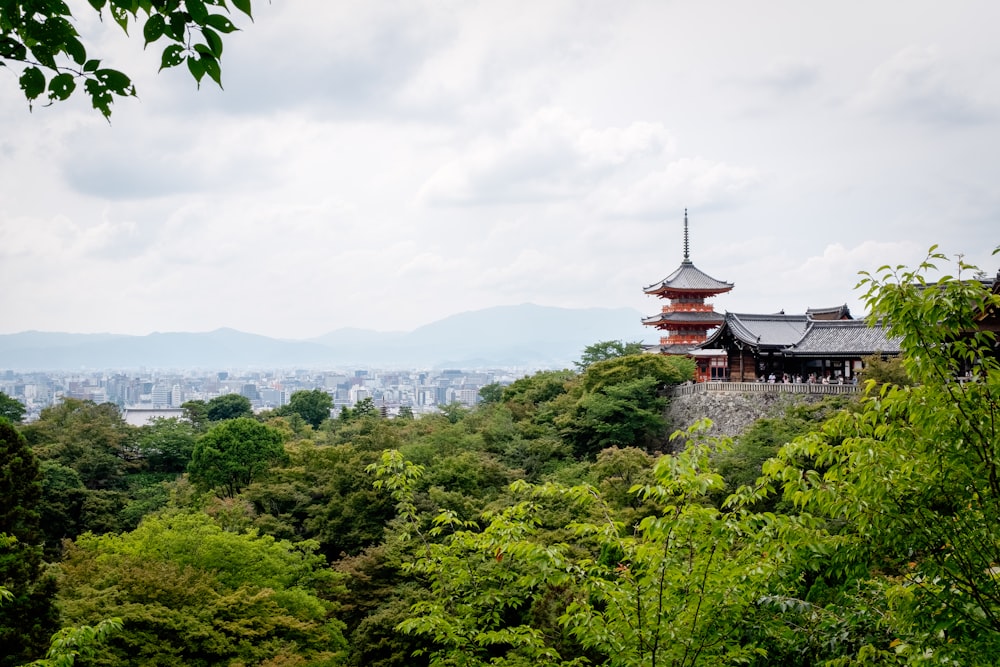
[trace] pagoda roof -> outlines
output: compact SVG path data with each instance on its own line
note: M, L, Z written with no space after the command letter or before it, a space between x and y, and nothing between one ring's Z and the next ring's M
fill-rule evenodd
M863 320L812 320L801 339L783 350L786 355L800 357L804 356L829 357L841 356L856 357L880 353L896 355L900 352L901 337L890 337L888 330L880 324L870 325Z
M697 347L699 344L691 343L686 343L684 344L658 344L651 346L651 350L660 354L677 355L683 355L687 354Z
M810 321L807 315L765 314L752 314L726 313L723 324L700 346L705 347L718 347L717 342L727 335L744 344L758 348L783 348L797 343L803 336Z
M714 311L671 311L650 316L642 319L643 325L669 324L673 323L680 324L691 324L704 325L708 327L714 327L722 324L724 320L724 316Z
M707 275L695 266L689 259L685 259L677 269L661 281L644 288L645 294L655 294L672 291L681 292L698 292L719 293L729 291L734 287L733 283L720 281Z

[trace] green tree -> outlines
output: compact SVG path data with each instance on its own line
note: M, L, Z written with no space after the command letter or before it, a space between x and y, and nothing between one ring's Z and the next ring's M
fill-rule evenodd
M430 598L415 604L411 616L398 627L433 641L432 664L495 665L558 665L603 664L619 667L643 667L748 663L760 647L743 641L742 624L763 597L784 590L785 569L791 555L779 538L791 524L777 516L752 514L738 498L724 510L705 503L705 495L724 483L710 465L710 452L727 444L700 440L701 425L687 434L691 445L680 454L660 457L645 484L635 484L630 491L659 509L632 523L593 486L532 485L516 481L511 487L521 500L483 514L484 526L442 511L429 535L444 540L424 547L410 568L430 580ZM396 495L405 497L409 485L399 464L378 471L392 480ZM625 467L638 473L643 466L631 460ZM413 532L421 525L414 520L408 524Z
M358 401L353 409L342 405L338 418L341 425L353 422L369 421L373 419L377 419L381 417L381 412L371 397L367 397Z
M643 346L641 342L637 341L626 343L620 340L610 340L594 343L584 348L579 361L574 362L579 370L584 370L592 364L596 362L624 356L639 354L643 353Z
M663 413L667 400L657 394L658 383L655 378L645 377L603 387L598 391L585 393L578 402L574 411L559 421L564 425L562 435L573 445L575 456L592 458L601 450L611 447L631 447L654 448L665 436L666 423Z
M503 397L503 386L499 383L495 382L481 387L478 393L482 404L486 404L499 403Z
M56 628L56 614L53 604L54 582L42 574L43 537L40 527L39 505L42 492L38 462L25 439L9 421L0 418L0 533L4 538L0 543L0 584L11 592L12 599L0 607L0 645L5 648L0 665L14 665L42 654L48 637Z
M118 535L83 535L68 549L61 565L63 618L71 624L90 624L101 618L120 617L127 631L112 637L95 651L94 664L193 666L251 664L339 664L337 653L345 650L341 624L333 615L333 605L323 600L341 588L335 576L325 568L325 560L315 552L316 543L293 544L267 536L225 529L202 513L178 513L147 518L135 531Z
M280 431L248 417L241 417L221 422L213 427L196 441L188 471L193 482L205 489L213 489L222 497L233 498L269 469L272 464L284 460L286 456Z
M366 547L376 544L382 539L386 524L392 517L392 506L372 489L364 469L378 457L377 452L359 448L351 444L317 446L309 440L288 443L289 465L274 467L266 478L248 487L241 495L241 499L251 504L254 511L253 526L276 537L296 540L308 539L317 541L321 552L332 561L347 554L356 554Z
M190 400L180 405L184 412L184 417L192 424L196 431L201 432L206 426L208 422L208 404L202 400Z
M692 359L675 355L669 356L654 354L642 354L616 357L602 361L597 361L588 366L583 375L583 390L588 391L596 391L608 385L617 384L641 378L654 378L658 387L677 385L694 378L695 365Z
M321 389L295 391L290 398L288 405L283 407L282 413L298 414L307 423L315 428L319 428L323 421L329 418L333 403L333 398L325 391Z
M691 359L641 354L616 357L592 363L586 368L572 394L576 402L554 420L564 438L571 443L578 458L592 457L604 448L633 446L657 449L664 440L666 424L663 412L668 400L660 393L667 386L677 384L693 377L694 365Z
M135 431L127 425L115 405L109 403L97 404L91 401L65 399L62 403L44 409L37 421L25 426L23 432L40 459L55 461L76 471L87 489L121 489L127 474L141 467L142 459L135 444Z
M250 417L253 415L252 406L250 400L242 395L229 393L212 399L207 403L205 415L210 422L215 422L243 417Z
M161 418L140 428L137 443L139 450L146 462L148 470L153 472L178 474L185 471L191 458L196 437L194 426L189 422L174 418L165 419Z
M885 358L879 354L874 354L863 358L864 367L860 374L862 381L873 381L878 385L888 384L902 386L908 386L912 384L903 366L902 359L898 357Z
M13 423L17 423L22 420L26 411L24 404L0 391L0 418L4 418Z
M105 66L101 59L92 57L77 31L73 8L61 0L16 0L2 4L0 11L0 65L19 69L19 86L30 103L42 97L48 104L70 98L80 81L94 108L109 118L115 97L135 96L136 92L130 78L122 72ZM251 17L251 0L90 0L90 6L103 16L104 9L127 35L130 27L141 30L145 45L166 41L160 60L162 69L186 64L189 72L199 84L205 75L222 87L220 61L223 49L223 35L238 30L229 17L231 7Z
M447 418L449 422L453 424L457 423L466 417L470 413L470 409L458 401L453 401L450 403L438 406L439 411Z
M882 622L896 639L876 648L890 650L913 662L925 661L941 664L995 664L1000 658L1000 509L1000 373L994 332L980 328L980 319L1000 313L1000 296L978 279L963 278L976 269L958 260L956 274L930 284L924 276L946 258L933 248L917 270L884 267L862 279L871 318L880 318L902 342L902 365L914 386L870 383L858 412L841 412L816 432L793 441L763 467L770 481L781 485L785 498L809 515L826 520L824 570L844 578L866 581L880 593L885 616Z

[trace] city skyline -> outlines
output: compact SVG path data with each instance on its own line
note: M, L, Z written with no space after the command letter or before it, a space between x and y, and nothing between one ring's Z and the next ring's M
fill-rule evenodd
M222 91L205 84L199 92L184 71L157 71L160 54L84 13L78 29L95 52L134 77L140 97L116 103L110 126L81 98L29 111L11 76L0 99L0 266L0 335L30 330L125 334L232 329L279 338L303 340L347 327L406 332L453 314L521 302L566 308L630 308L651 316L661 305L641 291L676 269L682 258L683 210L690 210L691 258L701 270L736 287L713 302L719 312L797 312L846 303L856 316L865 312L855 285L858 271L898 264L917 265L932 244L995 274L1000 170L992 148L1000 138L1000 44L991 35L1000 7L990 2L848 2L829 7L774 0L763 2L585 4L554 1L542 3L304 5L261 3L225 44Z

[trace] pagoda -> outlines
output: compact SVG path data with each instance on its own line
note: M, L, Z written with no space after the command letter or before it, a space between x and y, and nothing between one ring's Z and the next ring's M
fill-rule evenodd
M687 209L684 211L684 233L683 260L680 266L663 280L643 289L646 294L669 300L660 313L643 319L643 325L655 327L666 333L660 338L659 353L671 355L684 355L707 340L708 331L717 327L723 323L724 317L715 311L711 303L705 303L705 299L730 291L734 284L714 279L695 267L690 258Z

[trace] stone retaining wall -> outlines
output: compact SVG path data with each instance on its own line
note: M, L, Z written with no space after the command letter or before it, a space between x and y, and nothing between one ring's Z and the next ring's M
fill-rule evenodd
M734 437L740 434L759 418L780 417L789 406L804 403L816 403L826 397L821 394L751 392L718 392L695 393L671 398L666 414L670 431L686 429L699 419L706 417L714 421L709 435Z

